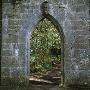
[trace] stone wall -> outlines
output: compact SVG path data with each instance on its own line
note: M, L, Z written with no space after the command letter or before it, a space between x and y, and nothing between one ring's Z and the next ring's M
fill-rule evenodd
M90 3L89 0L47 0L49 4L50 9L49 10L49 14L51 15L58 21L62 28L65 36L65 40L64 47L65 45L64 54L64 65L65 79L65 83L66 85L73 84L82 84L82 85L86 84L90 85L90 63L89 54L90 56L89 41L90 34L89 27L89 7ZM4 77L28 77L29 75L29 59L30 47L29 42L30 44L30 39L31 33L33 29L37 23L39 21L42 14L41 13L40 7L41 3L45 0L23 0L18 2L18 0L16 0L16 4L15 4L11 2L13 0L8 0L3 2L2 10L3 8L2 19L2 49L1 72L2 79Z

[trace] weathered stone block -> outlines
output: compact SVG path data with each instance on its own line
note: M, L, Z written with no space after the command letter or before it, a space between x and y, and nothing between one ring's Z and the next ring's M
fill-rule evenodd
M83 70L69 70L71 71L67 70L65 75L66 75L65 79L66 77L66 84L69 85L86 85L86 83L88 87L89 85L89 81L87 75L87 71Z
M11 48L11 44L9 43L2 43L2 49L10 49Z
M9 20L9 23L7 24L12 25L20 25L21 23L21 21L19 20Z
M9 29L20 29L21 25L9 25Z
M84 28L86 27L78 25L74 25L68 24L69 25L65 24L66 26L65 25L65 30L75 30L73 31L78 30L85 30L83 29L88 30ZM65 22L68 23L70 22ZM72 19L71 18L71 20L72 20Z
M14 90L12 89L18 90L16 89L23 90L28 90L24 87L28 86L28 80L24 77L11 77L13 78L7 77L2 77L1 80L1 86L3 89L1 90ZM24 88L19 88L22 87Z
M25 76L25 72L23 67L15 67L17 68L13 68L11 69L12 73L11 71L11 76L15 77L19 77L22 76L20 77Z
M73 64L72 63L70 59L72 58L67 58L65 59L64 60L64 64L65 70L72 70L70 69L74 70Z
M19 44L19 55L22 56L25 54L26 46L25 44Z
M84 13L86 9L87 11L87 8L84 8L87 6L83 4L84 5L73 6L72 5L71 10L77 13L82 12L84 11Z
M20 65L20 60L19 62L18 57L12 57L10 63L10 67L13 67L11 68L15 67L19 67Z
M9 14L11 14L13 10L13 5L12 7L11 3L3 3L2 7L4 15L5 14L11 15Z
M67 58L71 56L70 49L69 48L65 48L64 54L66 58L67 56ZM67 52L68 52L68 53L67 54Z
M6 67L2 67L1 70L1 76L6 76L7 77L8 76L9 78L10 74L10 69Z
M90 66L90 62L88 57L84 59L79 58L80 61L77 63L79 63L79 67L81 68L78 69L83 70L89 70Z
M51 0L52 5L54 2L54 4L58 4L60 3L63 4L61 3L66 4L67 3L66 0Z
M86 2L86 5L90 6L90 0L86 0L85 4Z
M74 52L74 57L79 58L80 56L81 59L85 59L87 56L87 49L76 49Z
M70 7L76 5L80 5L84 4L85 1L83 0L68 0L68 3Z
M75 83L79 84L78 79L79 81L79 75L78 71L72 70L66 70L65 73L65 81L66 79L65 84L68 85L77 84Z
M77 43L87 43L87 41L88 35L78 35L80 36L76 36L75 41Z
M82 20L78 21L80 20L70 20L70 24L80 26L78 25L82 26L86 26L86 22L85 22Z
M10 35L12 34L8 35L8 39L7 37L4 42L9 43L18 43L18 35Z
M2 56L1 65L3 67L10 67L10 63L11 57L10 56L8 57L9 56L5 57L7 56Z
M26 37L24 37L19 34L18 42L21 44L25 44L26 43L25 38Z
M23 19L22 18L10 17L9 20L9 22L21 22Z
M12 55L12 51L10 50L2 50L2 54L1 52L2 56L11 56Z
M25 18L29 17L29 11L28 13L24 12L22 16L22 18L27 19Z
M89 31L87 30L84 30L80 31L75 31L75 33L77 36L82 35L82 36L87 35L89 35Z
M89 18L87 16L87 12L86 14L84 10L83 12L76 13L77 16L82 20L84 20L84 18Z
M54 16L55 16L56 20L60 22L60 24L61 24L61 22L63 22L65 20L65 10L64 9L61 9L59 10L59 9L57 11L54 11ZM61 25L62 26L62 25Z
M7 31L9 35L17 35L19 31L19 30L14 29L10 29Z
M7 2L7 0L3 0L3 3L12 3L12 0L8 0Z
M74 46L74 48L77 49L83 49L87 48L88 44L86 43L76 43L75 41Z
M16 29L18 28L13 28L15 29L8 29L7 33L13 33L11 32L16 33L17 31L17 34L20 30L20 28Z
M89 84L88 81L89 79L87 75L87 71L85 70L80 70L79 77L80 79L79 80L80 84L84 85L87 84L88 85Z

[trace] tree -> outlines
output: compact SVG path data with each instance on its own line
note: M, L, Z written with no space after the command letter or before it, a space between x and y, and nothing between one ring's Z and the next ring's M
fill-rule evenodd
M45 18L46 19L44 19L38 23L38 24L34 29L32 35L31 42L30 40L31 44L31 54L30 65L31 71L32 73L39 72L44 72L52 68L52 65L51 64L53 60L59 60L60 62L60 57L61 41L60 34L53 24L52 23L52 22ZM52 51L53 50L55 51Z

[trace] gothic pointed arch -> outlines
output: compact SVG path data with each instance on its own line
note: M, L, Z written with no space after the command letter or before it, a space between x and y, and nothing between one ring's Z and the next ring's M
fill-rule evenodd
M43 73L45 74L48 70L49 70L53 68L54 67L50 64L53 64L57 62L52 63L53 61L57 59L59 62L60 60L59 65L60 68L59 69L61 74L59 74L60 76L60 81L62 82L58 83L62 86L64 85L64 35L63 31L61 27L57 21L53 16L49 14L48 2L46 1L42 3L41 7L42 15L40 19L35 27L32 32L30 44L31 44L31 48L30 51L31 49L30 53L31 51L30 55L31 53L30 67L30 71L31 75L32 75L38 72L38 71L42 73L44 69L46 72ZM52 61L53 56L54 58ZM45 65L46 63L46 67Z

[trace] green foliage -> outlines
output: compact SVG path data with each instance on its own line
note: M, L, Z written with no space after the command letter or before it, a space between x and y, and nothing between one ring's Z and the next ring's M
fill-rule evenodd
M51 56L50 49L53 48L60 49L61 47L61 43L60 34L53 24L49 20L45 18L46 19L44 19L41 21L39 23L35 28L33 31L31 41L30 40L31 44L30 42L31 46L31 53L30 58L31 56L30 63L30 72L33 73L44 72L52 68L52 64L51 64L53 60L60 60L60 54L58 58L56 56L52 55Z

